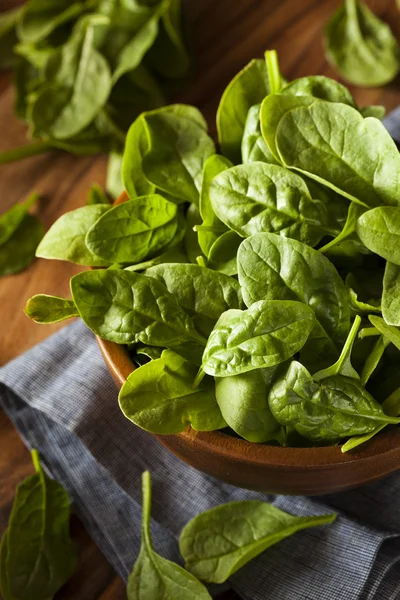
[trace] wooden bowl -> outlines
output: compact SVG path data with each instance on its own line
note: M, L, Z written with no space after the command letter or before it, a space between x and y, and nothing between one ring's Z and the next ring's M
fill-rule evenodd
M308 448L285 448L253 443L219 432L196 432L189 426L183 433L175 435L154 435L160 442L177 456L197 469L231 484L246 488L265 492L296 495L320 495L349 489L371 482L400 469L400 428L392 429L379 434L357 449L343 454L339 446ZM121 387L135 367L125 347L114 343L96 338L110 372L119 388ZM127 199L123 194L116 202L120 203Z

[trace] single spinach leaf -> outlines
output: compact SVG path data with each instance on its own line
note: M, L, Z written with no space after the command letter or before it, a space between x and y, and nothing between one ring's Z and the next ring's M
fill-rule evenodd
M317 244L325 233L332 228L325 203L313 200L303 179L280 166L257 162L248 164L233 167L216 176L211 183L209 192L212 207L218 218L232 230L245 237L261 232L279 233L283 236L293 238L313 246Z
M356 340L361 321L361 317L357 315L354 320L353 324L338 360L331 366L319 371L313 375L314 381L319 381L328 377L331 377L335 375L342 375L351 378L360 379L359 375L352 365L351 360L351 354L354 343Z
M36 251L36 256L42 258L64 260L86 266L95 266L97 267L108 266L110 263L100 257L93 254L88 248L85 243L85 238L87 233L97 220L111 208L109 204L96 204L78 208L63 215L53 224L44 237Z
M368 356L363 368L361 375L361 384L365 387L368 381L373 373L376 369L383 355L386 348L390 343L389 339L382 335L377 339L371 352Z
M396 327L387 324L381 317L374 315L369 315L369 319L371 323L376 330L387 338L400 350L400 330Z
M264 100L261 111L262 130L268 144L273 140L279 158L286 167L300 172L354 201L368 208L383 203L397 205L400 188L400 156L393 140L383 124L375 118L364 119L356 109L341 103L333 103L308 97L286 97L282 95L268 97Z
M269 92L269 85L267 69L265 60L261 59L254 59L238 73L229 84L222 95L217 112L217 124L218 138L222 153L225 156L235 164L241 163L241 144L249 109L254 105L259 104Z
M99 256L106 261L118 263L138 263L155 255L173 241L180 225L178 209L177 205L156 194L146 196L142 196L115 206L102 214L89 230L85 239L86 246L92 254Z
M37 202L39 198L38 194L32 193L25 202L15 205L0 216L0 246L7 242L19 226L31 207Z
M355 102L348 89L338 82L325 76L316 75L314 76L303 77L292 81L281 90L281 94L295 96L309 96L331 102L339 102L356 108Z
M400 266L399 266L387 261L383 282L382 307L382 315L386 323L393 326L400 326Z
M146 431L158 434L176 434L182 432L189 424L197 431L212 431L226 427L215 397L215 385L212 378L205 377L197 388L193 390L193 381L196 375L197 368L171 350L164 350L161 357L142 366L131 373L122 388L119 395L119 403L122 411L127 418Z
M153 277L162 282L179 303L192 318L197 331L206 337L210 334L221 314L229 309L243 309L244 305L240 288L238 281L224 274L193 264L164 264L149 268L146 272L146 276Z
M33 137L55 138L61 140L67 139L77 134L90 124L106 102L111 90L111 75L109 67L103 56L97 51L95 43L95 28L104 21L93 20L76 32L67 43L49 61L46 68L49 84L42 86L40 90L36 95L30 110L29 119L33 127Z
M191 600L212 600L207 590L195 577L178 565L165 559L156 553L153 547L150 530L151 508L151 487L150 474L147 470L142 476L143 507L142 512L142 543L139 555L128 581L127 594L128 600L165 600L169 598Z
M261 104L258 104L251 107L248 112L245 124L241 146L242 160L244 164L251 162L261 161L270 164L280 164L273 155L263 137L261 131L260 114Z
M216 400L227 425L240 436L251 442L262 443L272 440L283 441L282 429L273 416L269 408L267 399L269 387L276 372L276 366L268 369L261 369L228 377L216 378L215 387Z
M388 206L380 206L364 213L358 218L356 227L358 236L368 249L396 265L400 265L400 208Z
M303 347L314 325L315 321L313 310L304 304L292 301L283 301L263 300L255 303L246 311L231 309L222 314L210 335L203 355L202 368L205 373L218 377L224 377L241 374L256 369L275 366L291 357Z
M377 425L392 423L397 424L400 420L384 414L382 408L357 380L340 375L330 376L319 383L315 382L306 368L300 362L292 361L286 373L281 376L273 385L269 394L269 405L272 413L278 422L284 426L293 428L301 435L314 442L328 441L333 442L346 437L368 433L374 430Z
M394 79L400 69L399 50L397 42L388 25L381 21L363 2L356 0L345 0L327 24L325 31L325 49L328 60L339 72L344 79L353 84L363 86L381 86Z
M189 201L198 204L203 170L205 162L209 156L215 153L215 145L207 133L207 125L199 111L194 107L176 104L143 114L148 140L149 148L142 161L142 168L146 178L158 188L177 198L177 202Z
M7 530L3 538L0 553L0 587L4 600L30 600L34 598L52 598L70 577L75 568L76 558L69 532L70 502L67 492L60 485L45 474L39 460L38 451L32 450L32 457L36 472L18 486Z
M199 245L205 256L209 256L210 249L215 241L228 229L217 217L213 209L210 198L210 186L214 177L232 166L232 162L220 155L216 154L209 157L206 161L204 167L200 194L199 207L202 223L196 227Z
M97 270L77 274L71 280L71 293L77 309L85 324L102 338L119 343L130 343L141 342L152 346L171 347L186 342L193 342L205 346L205 339L195 330L192 320L181 307L173 295L169 293L165 286L156 279L125 270Z
M131 126L127 135L122 164L122 180L126 191L131 199L139 196L151 194L155 192L155 186L146 179L142 167L142 162L144 156L148 150L149 146L143 115L140 115Z
M24 217L14 232L5 243L0 246L0 276L15 274L20 272L27 268L33 261L35 257L35 252L44 234L44 228L41 222L34 216L27 213Z
M315 312L316 320L306 352L311 356L320 356L324 351L337 356L336 347L342 345L350 327L350 314L345 286L337 271L330 261L315 250L297 241L268 233L261 233L250 237L242 242L238 252L238 273L244 299L248 307L260 299L277 300L298 300L309 305Z
M255 500L248 500L224 504L209 510L195 517L183 529L180 538L180 551L185 561L186 569L207 582L223 583L244 565L273 545L297 532L310 527L331 523L337 518L335 514L317 516L297 517L280 510L271 504Z
M43 294L39 294L30 298L25 306L24 311L28 317L37 323L55 323L70 318L80 316L75 306L73 301L59 297Z
M208 260L208 267L230 276L236 275L238 271L237 264L237 257L238 249L243 240L241 236L234 231L228 230L215 240L209 251Z

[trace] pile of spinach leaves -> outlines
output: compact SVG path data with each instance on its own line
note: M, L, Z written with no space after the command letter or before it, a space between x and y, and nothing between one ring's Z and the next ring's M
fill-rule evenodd
M143 111L165 104L164 95L169 80L179 80L188 72L190 61L182 36L180 0L56 0L28 0L23 6L0 14L0 68L13 68L16 97L15 113L28 124L32 143L0 154L0 165L56 148L80 155L112 151L111 164L122 151L127 130L135 118Z
M264 60L255 59L232 80L223 95L217 112L218 154L200 112L192 106L174 105L142 113L130 128L122 163L122 179L129 198L114 207L104 203L88 205L64 215L52 226L38 247L37 256L65 260L99 269L80 273L71 279L71 300L38 294L27 305L26 314L41 324L79 316L101 338L128 346L137 365L120 392L119 401L125 417L146 430L159 434L181 433L188 425L199 431L224 429L251 442L302 446L344 443L344 451L366 441L384 428L400 423L400 251L400 154L380 119L382 107L358 107L345 87L323 76L304 77L288 83L280 75L276 52L269 51Z

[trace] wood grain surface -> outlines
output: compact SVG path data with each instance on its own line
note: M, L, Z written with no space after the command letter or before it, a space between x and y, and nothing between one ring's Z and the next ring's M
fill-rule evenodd
M175 100L196 105L205 113L211 132L215 134L215 113L221 93L234 74L252 58L261 57L266 49L277 48L282 72L290 79L305 75L322 74L337 78L337 74L328 65L324 57L322 42L323 25L338 5L338 0L210 0L185 0L185 10L191 33L196 59L196 76ZM64 212L85 204L88 189L93 182L104 184L106 156L78 158L60 152L56 152L0 167L0 213L35 190L45 197L36 209L47 228ZM68 279L81 268L55 261L38 260L23 274L0 279L0 305L1 309L0 342L0 365L8 362L64 325L39 326L28 320L22 310L28 297L39 292L61 295L68 294ZM78 568L74 576L57 596L57 600L119 600L126 597L124 585L91 540L78 520L74 517L72 525L73 535L79 554ZM0 412L0 536L6 527L16 485L33 470L28 453L5 415ZM0 74L0 151L25 143L26 129L13 115L13 95L9 74ZM388 111L400 104L400 78L385 88L371 89L356 88L351 90L360 105L383 104ZM368 0L368 5L389 23L400 40L400 18L394 0ZM11 0L0 0L0 12L19 2ZM223 598L231 600L238 597L230 593Z

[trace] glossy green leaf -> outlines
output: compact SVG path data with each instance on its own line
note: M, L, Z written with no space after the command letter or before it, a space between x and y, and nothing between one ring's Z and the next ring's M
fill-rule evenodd
M146 275L154 278L163 283L171 294L176 298L179 303L192 318L197 331L207 338L222 313L230 309L244 309L244 304L239 284L237 280L224 274L193 264L164 264L147 268Z
M30 298L25 306L24 311L28 317L37 323L44 323L46 324L59 322L66 319L79 316L79 314L75 306L73 301L59 297L43 294L39 294Z
M303 529L333 522L337 518L335 514L317 516L297 517L289 514L268 503L255 500L247 500L220 505L197 516L184 527L180 537L180 551L185 560L185 567L196 576L208 582L223 583L244 565L273 545Z
M109 154L107 170L106 183L106 191L110 194L112 198L117 199L121 195L124 190L124 183L123 185L121 170L122 172L122 161L124 156L119 152L114 151Z
M176 104L147 113L143 116L148 137L149 148L142 161L142 168L146 178L158 188L177 198L177 202L188 201L198 204L203 170L205 162L209 156L215 153L214 143L207 133L207 126L201 114L196 108L181 104Z
M331 102L339 102L356 108L354 100L348 89L337 81L327 77L318 75L299 78L294 80L284 87L281 91L282 94L294 96L309 96Z
M307 340L315 322L314 314L311 308L299 302L262 300L253 304L248 310L243 311L231 309L222 314L210 335L203 355L202 368L207 374L219 377L225 377L239 374L261 368L271 367L283 362L292 356L302 348Z
M164 350L160 358L152 361L133 371L124 384L119 395L119 403L122 411L126 417L141 428L156 434L174 434L182 432L189 424L197 431L212 431L227 427L215 398L215 384L211 378L204 378L197 389L193 389L193 381L196 375L197 368L171 350Z
M0 589L4 600L51 599L70 577L75 567L76 559L69 532L70 502L67 492L60 485L45 474L39 460L37 451L32 451L32 457L36 471L35 475L29 477L18 486L7 530L2 541L0 553Z
M270 411L267 398L270 385L276 372L275 366L268 369L260 369L228 377L216 378L215 387L215 392L218 405L227 424L236 433L243 438L251 442L262 443L273 440L282 441L283 437L281 426L277 422Z
M387 206L381 206L368 211L361 215L357 221L357 234L366 247L376 254L397 265L400 265L400 208Z
M247 65L234 77L225 90L222 96L218 107L217 116L217 122L218 138L222 153L225 156L235 164L239 163L241 159L241 144L246 122L248 111L252 106L260 103L269 92L269 85L266 65L264 59L254 59Z
M122 263L139 263L152 256L170 244L176 235L180 225L178 209L177 205L164 199L161 195L142 196L119 204L102 214L89 230L84 241L89 251L109 262Z
M342 345L350 327L350 314L345 286L332 263L317 251L300 242L272 234L262 233L250 237L241 244L238 254L238 273L244 299L248 306L261 299L278 300L299 300L309 305L315 312L316 322L306 351L318 355L325 350L335 353L335 347Z
M192 320L181 307L173 295L169 293L163 284L155 279L128 270L98 270L76 274L71 280L71 293L77 309L85 324L102 338L119 343L128 343L141 342L148 345L173 347L184 342L194 342L205 346L205 341L195 329Z
M7 242L19 226L31 207L38 201L39 197L35 192L24 202L13 206L7 211L0 216L0 246Z
M400 156L395 144L385 127L381 122L373 118L364 119L356 109L341 103L333 103L307 97L286 97L282 95L268 97L264 100L261 111L261 118L263 134L270 146L270 140L273 139L280 159L286 167L296 170L329 187L348 198L367 207L372 207L383 203L397 205L400 191Z
M155 552L152 544L150 528L151 498L151 487L150 474L147 470L142 476L142 491L143 497L142 520L142 541L140 553L128 580L127 595L128 600L165 600L169 598L176 600L212 600L206 588L192 575L176 564L163 558Z
M0 246L0 276L16 274L27 268L33 261L35 257L35 252L44 234L44 228L41 222L33 215L26 214L13 234L9 237L7 241Z
M155 186L147 181L142 170L142 164L143 158L149 147L143 114L134 121L129 130L126 139L125 150L123 155L122 170L122 178L125 189L131 199L138 196L152 194L155 190Z
M229 230L216 239L210 249L208 259L208 267L231 276L236 275L238 271L237 262L237 257L238 249L243 240L235 231Z
M224 157L218 154L214 154L208 158L205 163L203 172L199 203L199 207L202 223L196 227L199 245L205 256L208 257L210 249L215 241L228 229L217 217L213 209L210 198L210 186L214 178L217 175L231 167L232 163Z
M86 266L108 266L110 263L92 253L85 244L85 238L87 233L95 222L104 214L111 209L109 204L103 205L97 204L82 207L66 213L59 218L51 227L46 234L36 251L36 256L42 258L64 260Z
M294 238L313 246L319 242L324 233L332 227L325 204L312 198L305 183L301 177L279 166L258 162L236 166L216 176L211 184L209 193L213 210L220 220L244 238L260 232L280 233L282 236Z
M314 442L328 441L333 442L346 437L368 433L374 430L377 425L393 423L398 424L400 420L389 416L385 415L381 407L356 379L338 375L327 378L318 383L314 381L307 369L299 362L293 361L286 372L280 378L275 381L269 394L269 405L272 413L278 422L284 426L293 428L301 435Z
M362 2L358 0L345 0L327 24L325 31L325 43L326 55L331 64L337 69L342 77L351 83L361 86L381 86L394 79L400 69L400 56L398 44L388 25L382 21Z
M384 336L379 336L377 339L371 352L368 356L363 368L361 375L361 384L365 387L371 376L377 368L387 346L390 344L390 340Z
M399 266L387 261L383 282L382 307L382 315L386 323L393 326L400 326L400 266Z

